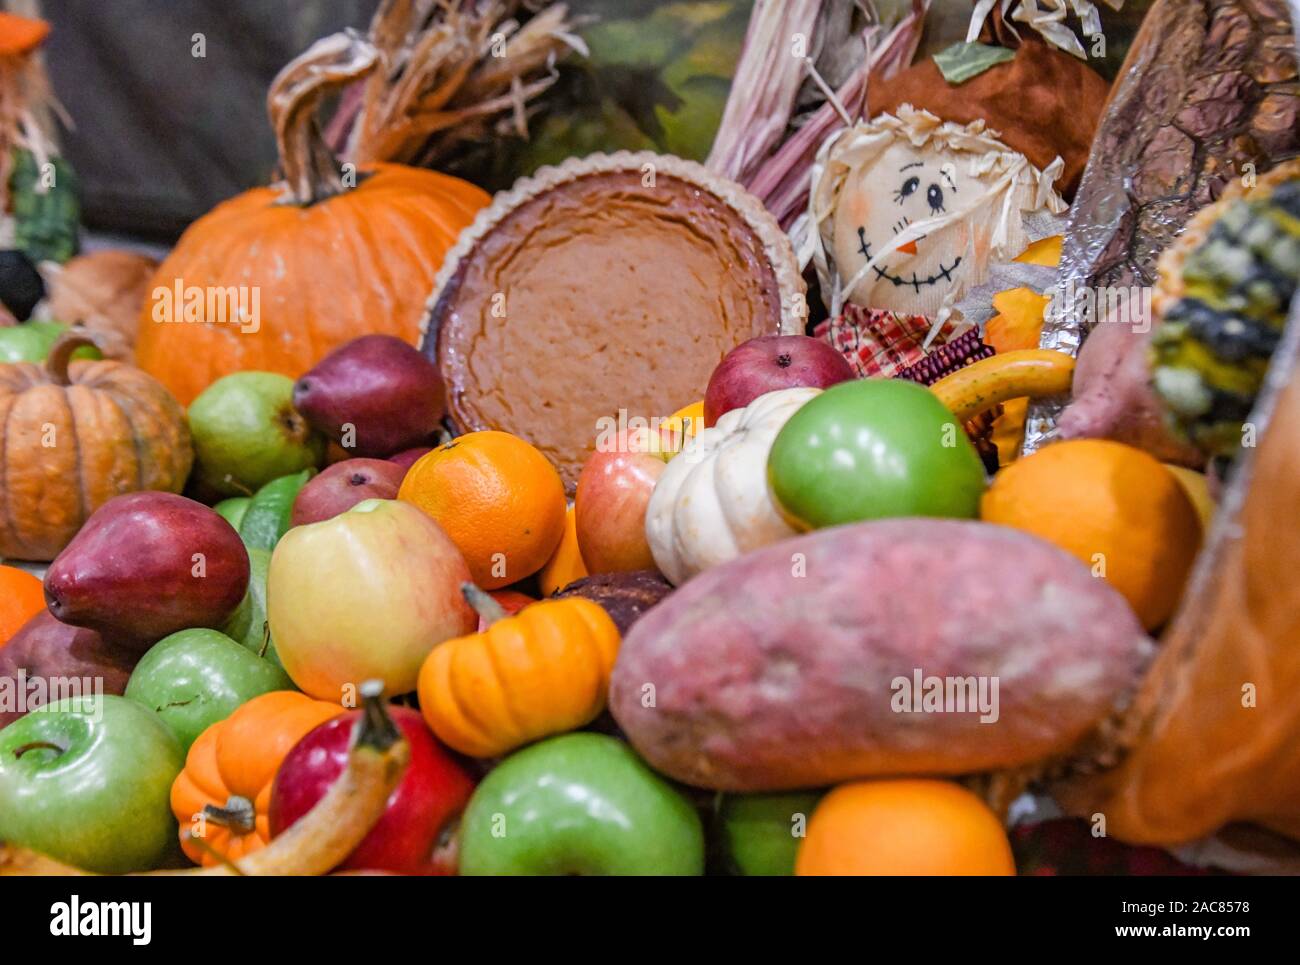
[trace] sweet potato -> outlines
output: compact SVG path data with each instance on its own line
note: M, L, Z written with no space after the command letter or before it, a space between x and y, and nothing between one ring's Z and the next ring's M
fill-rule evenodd
M637 750L657 769L686 783L723 790L756 791L820 786L851 779L890 774L953 774L1022 766L1065 754L1125 702L1154 648L1121 596L1072 557L1033 536L980 522L902 518L828 529L777 544L698 575L645 615L626 636L613 673L609 707ZM954 684L971 700L963 706L954 688L942 712L914 711L907 689L916 674ZM982 713L969 686L982 680L992 713Z
M1097 326L1085 341L1079 355L1073 381L1073 399L1058 421L1059 436L1064 439L1103 438L1118 441L1143 449L1162 461L1198 468L1204 464L1204 455L1173 435L1164 420L1163 406L1150 386L1151 375L1148 360L1150 333L1136 330L1134 326L1108 321Z

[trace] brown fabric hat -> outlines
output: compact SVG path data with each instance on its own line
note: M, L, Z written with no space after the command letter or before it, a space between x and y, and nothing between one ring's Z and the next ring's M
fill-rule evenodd
M1087 161L1092 140L1101 119L1110 85L1082 60L1050 46L1025 29L1018 40L1004 27L995 11L979 40L1015 49L1015 57L959 85L949 85L930 57L889 79L871 78L868 91L868 112L871 118L882 112L895 113L902 103L929 111L945 121L968 124L981 119L1007 145L1027 157L1039 170L1046 168L1058 155L1064 160L1064 172L1056 189L1067 199L1072 197Z

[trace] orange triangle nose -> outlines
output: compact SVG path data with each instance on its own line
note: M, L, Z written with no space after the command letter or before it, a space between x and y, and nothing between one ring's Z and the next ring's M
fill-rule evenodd
M917 246L915 241L911 241L899 246L896 251L910 255L917 255Z

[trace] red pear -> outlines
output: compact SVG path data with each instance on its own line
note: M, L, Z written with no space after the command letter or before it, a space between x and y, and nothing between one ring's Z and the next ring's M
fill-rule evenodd
M437 429L445 411L445 390L438 368L418 350L395 336L374 334L359 337L335 349L299 379L294 388L293 405L312 426L342 446L350 456L385 457L422 443Z
M139 655L136 651L109 641L93 630L63 624L47 611L41 611L24 624L0 651L0 680L9 679L11 692L22 699L16 704L0 704L0 728L50 700L65 696L87 696L102 688L102 693L121 696Z
M172 493L146 491L114 497L97 510L49 567L43 585L50 612L62 622L93 629L118 641L130 641L145 648L163 637L187 627L220 627L242 601L248 586L250 567L244 544L229 523L209 507Z

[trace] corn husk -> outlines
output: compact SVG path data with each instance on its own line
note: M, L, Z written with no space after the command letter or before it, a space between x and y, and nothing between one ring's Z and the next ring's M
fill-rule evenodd
M910 64L918 46L930 0L912 0L910 11L892 26L871 17L850 41L829 52L827 37L835 37L848 19L837 0L825 0L821 3L756 6L723 121L708 162L709 168L737 179L759 197L787 231L794 230L807 206L810 170L820 145L836 130L861 118L865 108L868 75L891 76ZM801 60L793 56L788 32L796 25L805 27L814 23L808 56ZM819 93L813 107L796 116L794 93L810 86ZM823 72L836 83L833 91ZM828 52L835 55L831 63L826 63Z
M381 66L345 94L325 136L343 156L356 162L430 163L446 156L462 143L498 132L526 136L527 104L555 82L555 61L573 51L586 53L564 4L552 4L522 20L532 7L520 0L465 2L458 0L384 0L371 22L368 39L380 53Z
M978 0L972 15L966 38L967 44L975 41L996 5L999 9L1004 23L1016 34L1013 22L1025 24L1050 44L1084 61L1090 56L1069 24L1071 13L1079 22L1079 32L1085 40L1102 34L1101 16L1093 0ZM1105 0L1106 4L1115 11L1122 9L1125 0Z

